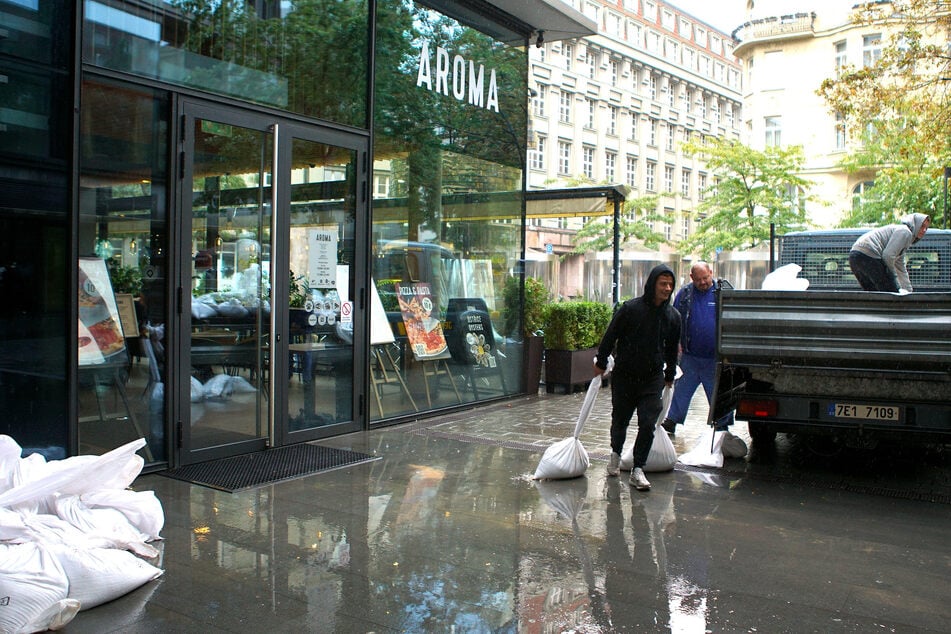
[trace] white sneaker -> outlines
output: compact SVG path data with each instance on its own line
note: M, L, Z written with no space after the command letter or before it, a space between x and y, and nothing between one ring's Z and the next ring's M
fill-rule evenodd
M651 486L650 482L646 478L642 469L640 468L635 468L631 471L630 480L630 484L636 489L642 491L650 490Z
M616 477L619 473L620 465L620 456L617 452L612 452L606 470L608 476Z

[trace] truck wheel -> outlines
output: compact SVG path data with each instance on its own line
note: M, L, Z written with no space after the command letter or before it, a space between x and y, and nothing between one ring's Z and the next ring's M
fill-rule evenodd
M751 440L757 444L770 444L774 442L776 437L777 432L769 427L764 423L758 423L748 422L748 430Z

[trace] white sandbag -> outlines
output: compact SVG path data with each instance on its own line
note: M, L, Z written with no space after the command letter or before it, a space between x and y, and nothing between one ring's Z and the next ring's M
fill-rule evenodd
M680 456L677 461L682 464L692 466L719 468L723 466L724 457L722 451L722 446L724 435L728 432L720 431L715 431L711 428L700 437L700 438L694 449Z
M762 290L806 290L809 285L809 280L796 277L803 268L795 263L791 263L778 268L766 276L762 284Z
M546 449L534 473L534 479L562 479L578 477L584 474L590 463L588 455L580 440L572 436L555 443Z
M725 430L721 448L724 458L742 458L746 456L748 452L748 448L744 440Z
M196 377L192 376L190 379L190 403L196 403L201 402L205 396L204 386L202 384Z
M0 435L0 494L16 485L16 478L19 471L19 464L22 453L22 448L13 438L7 435Z
M662 407L655 424L655 433L647 460L643 468L644 472L659 472L672 470L677 460L676 450L666 431L662 426L671 405L674 388L665 386L662 393ZM630 471L633 467L633 449L634 443L630 443L626 449L622 452L620 460L620 470Z
M603 383L603 377L609 375L613 367L613 357L609 357L606 372L594 376L590 383L581 407L574 431L573 436L557 442L550 446L544 453L535 471L534 479L561 479L578 477L584 474L590 463L588 455L579 439L581 433Z
M134 453L146 445L145 439L140 438L99 456L78 456L48 463L45 474L37 479L26 481L0 494L0 507L8 507L44 503L54 495L67 494L78 494L86 491L107 488L121 489L128 487L139 474L144 464L143 458ZM24 465L30 463L31 456L20 461L22 474Z
M218 374L209 379L204 385L203 390L205 398L226 398L231 396L233 392L233 385L234 377L226 374Z
M79 609L79 602L67 599L68 583L65 571L54 554L48 548L36 543L25 543L12 545L0 544L0 632L7 634L26 634L60 628L71 620Z
M56 515L82 531L87 537L105 539L105 545L120 549L129 550L142 557L150 558L158 556L158 551L146 542L151 538L136 529L120 511L112 508L87 508L78 496L62 496L55 501Z
M256 393L259 389L242 376L236 376L232 378L231 388L234 393Z
M110 508L121 512L133 527L146 537L147 541L159 539L165 520L163 507L153 491L134 491L126 489L122 490L103 490L86 493L80 496L82 503L90 508Z
M78 548L64 544L49 546L49 550L58 558L68 581L67 597L79 602L82 611L116 599L161 576L163 571L127 551L107 548Z

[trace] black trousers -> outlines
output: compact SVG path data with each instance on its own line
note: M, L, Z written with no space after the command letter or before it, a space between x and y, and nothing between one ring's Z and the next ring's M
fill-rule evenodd
M894 274L888 269L883 260L871 257L858 251L851 251L849 255L850 268L864 290L871 291L898 292L899 288Z
M635 411L638 417L638 430L633 451L633 467L641 467L645 464L653 441L655 426L662 409L662 393L664 386L664 375L659 372L656 376L644 379L616 373L611 375L612 399L611 450L621 455L626 438L629 425Z

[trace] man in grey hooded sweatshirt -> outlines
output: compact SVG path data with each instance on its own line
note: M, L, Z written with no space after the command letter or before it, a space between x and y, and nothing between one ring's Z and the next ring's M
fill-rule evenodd
M902 217L900 224L889 225L872 230L864 234L853 244L849 256L850 268L864 290L869 291L900 292L909 292L913 290L905 264L905 253L908 247L923 237L932 221L928 215L920 213L914 213Z

